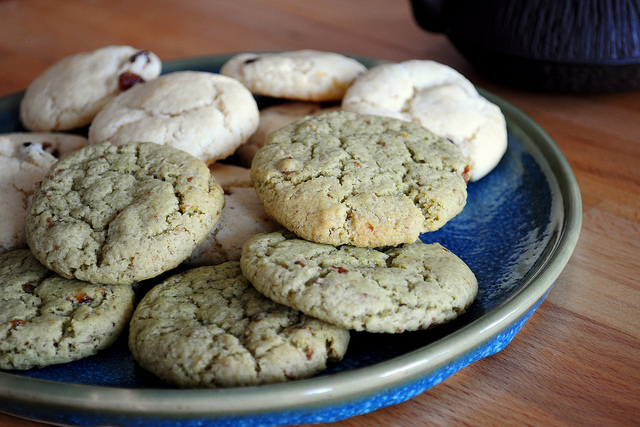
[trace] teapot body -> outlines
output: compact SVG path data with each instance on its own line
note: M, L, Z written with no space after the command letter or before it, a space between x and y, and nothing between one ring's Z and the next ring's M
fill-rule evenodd
M509 84L535 89L576 92L608 92L640 88L640 0L411 0L415 19L424 30L444 33L465 57L469 59L487 77Z

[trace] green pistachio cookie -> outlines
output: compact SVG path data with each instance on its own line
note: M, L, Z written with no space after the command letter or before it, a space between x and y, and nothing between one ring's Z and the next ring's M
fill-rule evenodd
M462 260L439 244L425 244L420 241L391 248L360 248L346 245L338 247L306 241L284 231L254 236L243 247L241 266L243 273L259 292L272 300L341 327L362 331L394 333L424 329L450 321L466 311L477 295L478 285L474 274Z
M209 169L203 162L180 150L152 143L132 143L117 147L106 143L85 147L69 155L54 165L34 193L32 205L26 221L27 243L37 259L50 269L67 278L75 278L93 283L126 284L150 278L177 266L201 244L214 226L220 215L224 202L222 189L211 176Z
M396 119L370 115L361 115L341 111L306 117L270 134L265 144L254 156L251 175L258 196L268 214L282 225L302 238L319 243L368 247L393 246L403 243L412 243L424 232L436 230L460 212L466 204L466 159L455 145L416 124Z
M200 267L172 276L149 291L141 301L131 320L129 346L135 358L140 365L165 381L181 387L205 388L243 386L282 382L311 376L327 367L327 362L341 360L346 351L349 339L348 331L313 318L269 300L256 291L242 275L238 262L227 262L220 265Z
M127 325L133 312L135 295L132 286L114 286L88 283L77 280L63 278L45 268L26 249L7 252L0 255L0 369L21 370L68 362L92 355L112 344Z

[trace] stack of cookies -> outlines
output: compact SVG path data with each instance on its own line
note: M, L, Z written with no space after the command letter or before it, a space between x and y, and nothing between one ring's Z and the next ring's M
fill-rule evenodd
M466 203L467 183L472 173L469 158L449 138L437 135L416 121L397 118L392 114L354 112L358 103L353 100L358 92L366 92L384 105L399 105L399 111L414 101L411 97L441 86L458 84L471 95L475 89L463 76L446 66L429 61L382 65L366 70L349 58L310 51L279 53L246 53L232 57L220 71L243 82L254 94L286 100L261 111L261 125L242 152L241 162L251 162L251 180L265 212L284 229L257 235L244 244L240 261L243 273L260 292L273 300L328 322L351 330L392 333L423 329L449 321L465 311L477 295L477 280L464 262L438 244L426 245L418 239L422 233L437 230L462 211ZM401 77L413 91L388 89L388 85ZM329 90L315 79L338 82ZM506 127L503 141L494 145L506 148ZM362 100L360 109L370 104L369 100ZM404 72L406 68L416 69L413 74Z
M21 122L30 132L0 136L0 155L13 172L2 177L2 186L13 187L15 203L1 209L12 225L0 233L0 285L7 296L0 301L0 369L25 369L72 361L108 347L129 326L129 348L139 364L167 382L182 387L228 387L274 383L312 376L346 355L351 330L378 333L398 333L429 328L451 320L463 313L477 296L477 279L463 261L440 245L421 243L420 234L438 229L464 209L469 179L478 180L494 167L506 148L506 136L495 130L495 112L462 76L445 66L428 61L383 65L369 70L351 57L313 50L235 55L216 73L183 71L160 75L160 60L153 53L124 46L112 46L63 59L30 84L21 105ZM436 109L445 104L434 120L445 127L447 113L466 101L477 125L471 137L431 131L421 118L399 117L387 110L367 111L374 105ZM430 95L408 100L402 87L376 93L403 71ZM139 282L152 283L151 288L134 307ZM492 132L495 140L489 150L479 135ZM272 106L259 111L256 98L270 98ZM493 166L475 151L491 151ZM75 135L84 127L87 138Z

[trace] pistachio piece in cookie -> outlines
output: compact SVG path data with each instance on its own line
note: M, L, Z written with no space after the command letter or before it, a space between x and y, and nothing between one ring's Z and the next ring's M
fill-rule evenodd
M126 284L154 277L178 265L202 243L219 218L224 202L222 189L212 177L208 168L203 162L181 150L148 142L126 144L119 147L110 144L90 145L74 152L56 163L35 191L26 223L27 243L39 261L62 276L95 283L114 284Z

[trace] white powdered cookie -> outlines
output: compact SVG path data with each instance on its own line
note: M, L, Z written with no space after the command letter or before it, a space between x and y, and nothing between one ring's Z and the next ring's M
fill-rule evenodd
M0 219L0 253L15 249L27 247L24 229L28 209L35 186L46 174L51 166L61 157L87 144L86 138L76 135L56 133L38 133L19 132L0 135L0 201Z
M192 71L181 71L164 75L153 81L132 88L116 97L103 108L89 127L89 143L94 144L105 142L121 145L134 141L145 141L174 147L187 152L208 164L231 155L257 128L259 119L257 103L247 88L232 78L213 73Z
M423 60L411 60L406 62L384 64L374 67L357 79L348 90L342 102L342 108L347 111L393 117L418 123L435 133L451 140L458 146L469 161L469 181L477 181L495 168L506 151L507 145L506 121L499 107L480 96L474 86L462 75L448 66L433 61Z
M298 120L308 115L320 114L326 112L339 110L340 106L328 106L326 107L319 103L309 102L286 102L279 104L273 105L260 111L260 122L257 130L249 139L246 143L240 146L235 153L242 165L249 167L256 152L263 146L267 136L272 132Z
M294 51L263 53L243 53L236 55L224 64L220 71L223 74L236 78L249 88L252 92L260 95L304 101L331 101L340 100L348 87L356 77L365 71L366 67L356 60L340 54L313 50L296 50Z
M281 228L279 224L274 221L267 215L258 198L251 182L249 169L233 165L213 164L210 169L214 177L224 190L225 204L219 220L202 245L196 249L183 264L193 266L213 265L222 263L226 261L239 261L244 243L256 234L271 232Z
M59 131L73 129L88 125L103 106L117 94L137 83L155 79L161 73L161 60L151 52L128 46L107 46L93 51L76 54L65 58L55 63L33 81L27 89L20 105L20 119L26 128L33 131Z

